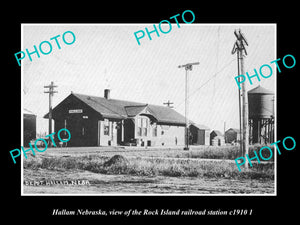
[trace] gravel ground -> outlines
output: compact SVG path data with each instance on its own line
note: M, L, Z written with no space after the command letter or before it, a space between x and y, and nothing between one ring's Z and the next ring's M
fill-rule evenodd
M59 194L84 195L88 194L93 195L103 194L108 195L128 195L132 194L139 195L150 194L148 195L163 194L167 195L196 194L221 195L232 194L267 194L274 195L274 181L256 180L247 179L241 180L235 180L226 178L216 179L185 177L175 177L157 176L153 177L143 176L117 175L111 175L101 174L78 170L54 170L40 169L34 170L28 169L24 169L24 177L23 194ZM42 185L37 185L38 180ZM34 186L34 180L36 183Z

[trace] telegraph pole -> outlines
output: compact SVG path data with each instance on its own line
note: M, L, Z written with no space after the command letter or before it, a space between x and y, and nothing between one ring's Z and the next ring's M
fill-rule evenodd
M48 88L49 89L48 91L44 91L44 93L49 93L49 117L48 115L49 121L49 134L53 133L52 132L52 98L54 94L55 93L59 93L56 91L54 91L54 88L58 86L55 86L53 80L50 85L46 86L44 86L44 88ZM51 143L50 141L49 144Z
M225 133L226 129L226 121L224 121L224 140L226 144L226 137Z
M184 67L186 71L185 80L185 114L186 136L186 145L184 149L185 150L189 150L189 122L188 117L189 99L189 80L188 71L191 71L193 65L198 65L201 63L197 62L195 63L190 63L183 65L178 66L178 68L180 68Z
M248 98L245 86L245 82L243 82L242 85L241 90L241 94L239 88L239 101L240 123L240 131L242 143L241 142L242 153L245 158L249 151L249 139L248 108ZM235 30L234 33L237 39L235 43L232 52L233 55L237 50L238 68L238 75L244 75L244 56L247 55L247 52L244 45L245 43L248 47L248 43L243 34L242 34L240 28L239 31ZM248 163L246 163L244 167L248 168ZM242 121L242 130L241 127L241 119ZM241 102L242 104L242 109L241 108ZM242 111L242 115L241 116L241 111Z
M171 103L168 99L168 102L162 104L167 105L167 107L172 108L174 107L170 105L174 104L172 101Z

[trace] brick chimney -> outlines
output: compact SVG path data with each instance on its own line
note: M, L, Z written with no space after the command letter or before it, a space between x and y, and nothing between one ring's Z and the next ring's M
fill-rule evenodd
M104 89L104 98L109 99L110 99L110 89Z

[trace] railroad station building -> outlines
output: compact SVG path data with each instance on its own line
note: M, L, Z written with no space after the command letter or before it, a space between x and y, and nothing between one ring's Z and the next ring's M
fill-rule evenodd
M57 133L60 129L65 128L69 130L71 134L71 138L67 146L115 146L119 145L136 146L181 146L185 145L185 117L169 107L111 99L109 89L104 89L104 97L101 97L72 93L56 106L52 111L52 117L54 121L54 131ZM48 113L43 117L48 119Z

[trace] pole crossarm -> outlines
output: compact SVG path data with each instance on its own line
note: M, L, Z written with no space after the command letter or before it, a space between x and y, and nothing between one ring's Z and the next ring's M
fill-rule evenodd
M167 107L172 108L174 107L170 105L174 104L172 101L171 103L169 99L168 101L162 104L167 105Z
M44 86L44 88L54 88L59 86L53 85L47 85L49 86ZM52 83L53 83L53 82L52 81Z
M52 94L55 93L59 93L56 91L44 91L44 93L48 93Z
M241 53L242 52L244 51L245 55L247 55L247 52L245 46L246 44L248 47L248 43L245 37L241 32L240 28L237 32L237 30L234 31L234 33L237 39L235 42L231 53L234 54L238 49Z
M192 66L194 65L198 65L201 63L198 62L194 62L196 63L190 63L183 65L179 65L178 68L182 68L183 66L186 70L190 70L191 71L192 70Z

